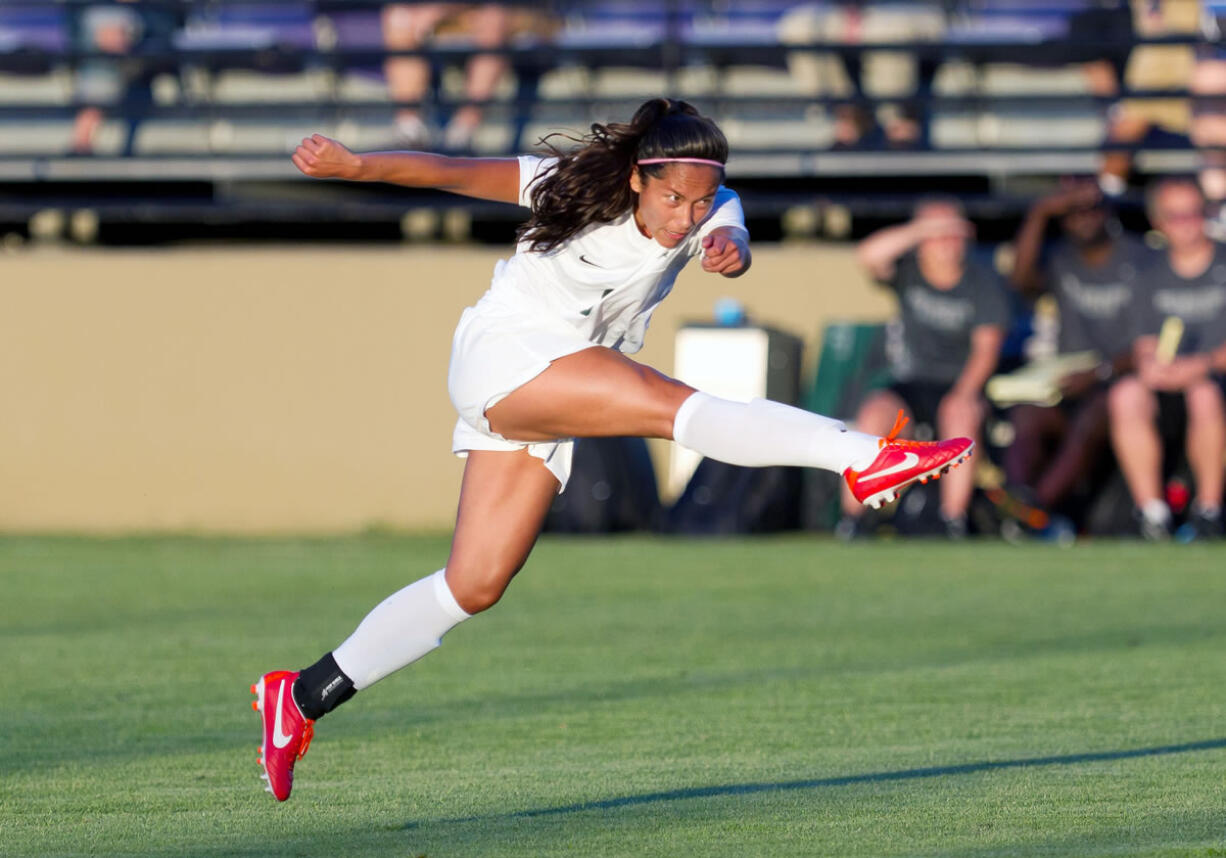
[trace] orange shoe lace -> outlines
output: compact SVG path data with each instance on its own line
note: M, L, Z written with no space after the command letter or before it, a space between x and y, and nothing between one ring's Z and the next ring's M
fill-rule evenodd
M304 757L313 738L314 730L314 721L309 719L304 722L302 742L297 754L297 759L300 760Z
M897 439L897 436L909 421L904 411L900 409L892 428L885 438L879 438L879 449L891 445L905 449L918 449L930 446L930 442L923 442Z

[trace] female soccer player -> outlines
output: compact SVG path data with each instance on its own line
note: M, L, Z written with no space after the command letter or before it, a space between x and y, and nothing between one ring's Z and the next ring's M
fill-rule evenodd
M594 124L577 149L547 158L468 159L413 152L357 154L318 134L299 145L292 160L305 175L436 188L531 208L513 258L497 263L490 291L463 313L454 337L448 389L459 414L452 451L467 458L451 552L445 568L403 588L376 606L342 644L302 671L272 671L251 686L263 721L261 760L269 790L283 802L291 792L293 768L309 747L315 720L377 681L431 652L450 628L497 602L533 547L551 500L566 486L575 437L640 436L671 439L710 458L742 466L790 465L822 468L842 473L858 500L879 507L909 483L938 475L971 455L970 439L920 443L884 438L848 431L841 422L770 401L732 402L704 394L624 356L639 350L651 314L689 259L700 255L703 271L736 278L750 267L748 235L737 195L721 186L729 145L718 127L685 102L657 98L641 105L629 123Z

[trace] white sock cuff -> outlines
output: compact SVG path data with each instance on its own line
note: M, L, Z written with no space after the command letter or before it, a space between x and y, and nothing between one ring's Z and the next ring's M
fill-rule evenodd
M700 408L704 401L714 398L700 391L695 391L679 407L674 418L673 437L677 443L687 446L682 439L689 436L689 424L695 413Z
M458 623L471 617L457 602L445 578L445 568L433 574L435 596L441 608L453 619Z

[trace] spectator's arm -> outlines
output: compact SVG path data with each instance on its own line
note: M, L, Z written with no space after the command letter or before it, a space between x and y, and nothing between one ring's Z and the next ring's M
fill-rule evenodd
M1045 285L1039 269L1039 263L1042 245L1050 217L1050 208L1044 199L1038 201L1030 208L1015 240L1015 254L1013 270L1009 279L1012 286L1025 295L1031 295L1043 291Z
M857 247L857 260L874 280L886 282L893 278L897 260L916 246L924 238L924 228L919 221L911 221L904 224L879 230L871 234L861 241Z
M1211 352L1179 356L1168 362L1161 362L1157 356L1158 337L1146 336L1138 339L1134 347L1134 355L1138 376L1145 385L1153 390L1174 391L1183 390L1208 376L1220 367L1226 370L1226 345Z
M1178 389L1185 389L1205 379L1214 372L1219 359L1219 349L1213 351L1177 357L1170 365L1170 372Z
M1135 348L1133 349L1125 349L1115 356L1110 361L1110 370L1113 377L1125 375L1135 371L1136 365Z
M880 282L887 282L894 278L897 260L926 239L954 235L967 239L973 238L973 225L961 217L922 217L897 226L881 229L862 240L857 247L857 259L871 277Z
M1029 210L1015 241L1015 257L1013 271L1010 280L1012 286L1028 296L1043 291L1046 285L1039 266L1043 242L1049 221L1054 217L1062 216L1078 206L1088 206L1097 203L1101 196L1099 189L1093 183L1083 183L1044 197L1036 201Z
M1059 380L1058 385L1063 395L1067 397L1079 397L1091 389L1097 384L1109 382L1114 379L1132 372L1135 365L1133 350L1127 349L1091 369L1077 371L1066 374Z
M1226 374L1226 343L1224 343L1207 353L1208 372L1211 374Z
M1144 335L1139 337L1134 341L1133 348L1133 359L1135 364L1139 367L1156 359L1158 337L1153 335Z
M996 369L1005 334L1004 329L996 325L978 325L971 331L971 348L970 353L959 377L951 390L951 394L962 397L979 398L986 383Z
M1132 354L1133 365L1139 379L1147 386L1152 388L1154 380L1154 370L1157 365L1156 355L1158 338L1152 335L1144 335L1137 338L1133 343Z
M382 152L357 154L335 141L318 134L303 140L292 156L292 161L304 174L317 178L339 178L354 181L379 181L411 187L435 188L481 199L518 204L519 198L520 165L517 158L455 158L420 152Z

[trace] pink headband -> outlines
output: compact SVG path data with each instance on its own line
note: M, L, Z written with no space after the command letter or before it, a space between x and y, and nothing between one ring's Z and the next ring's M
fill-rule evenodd
M715 160L699 158L679 157L675 158L661 158L643 159L636 162L638 166L668 163L688 163L708 165L716 167L720 169L725 169L726 165Z

